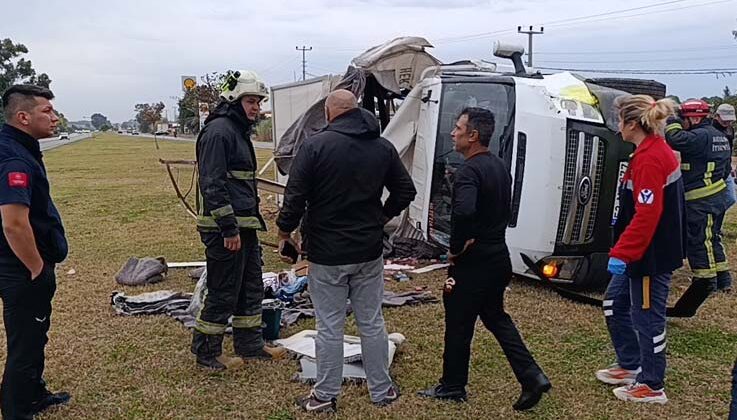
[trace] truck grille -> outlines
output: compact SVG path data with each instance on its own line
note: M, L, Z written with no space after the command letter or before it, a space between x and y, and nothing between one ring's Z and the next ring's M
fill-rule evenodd
M557 235L557 242L566 245L576 245L590 242L593 238L599 201L600 189L606 149L604 141L598 137L578 130L569 130L566 146L565 168L561 210Z

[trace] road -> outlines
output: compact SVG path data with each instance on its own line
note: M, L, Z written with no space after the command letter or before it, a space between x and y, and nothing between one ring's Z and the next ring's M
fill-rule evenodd
M182 141L185 142L196 142L196 138L182 137L177 137L161 135L155 136L151 134L140 134L134 136L130 134L121 134L126 136L137 137L153 138L155 137L160 140ZM274 148L273 143L269 142L253 142L255 147L259 149L264 149L273 150Z
M59 140L58 137L53 137L39 140L41 151L45 151L53 149L64 145L71 144L78 141L88 138L92 137L92 133L82 134L70 134L70 140Z

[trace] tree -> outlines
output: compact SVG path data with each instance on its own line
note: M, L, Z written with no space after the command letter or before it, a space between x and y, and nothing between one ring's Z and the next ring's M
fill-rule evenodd
M59 112L58 113L59 121L57 124L58 130L62 132L69 132L73 128L71 127L70 127L68 119L65 117L63 113Z
M111 124L108 122L105 123L98 129L104 132L106 132L112 129L113 128Z
M210 110L214 109L219 101L220 88L227 74L212 72L201 77L201 84L199 84L193 89L186 92L183 98L178 101L179 113L178 121L181 127L185 128L194 133L199 132L199 114L198 107L201 102L208 103Z
M256 141L267 142L272 142L273 136L272 127L273 123L272 118L267 118L262 120L256 125L255 129L255 133Z
M46 73L37 74L32 65L31 61L22 57L22 55L27 54L28 50L26 46L22 44L16 44L8 38L0 40L0 94L12 85L22 83L33 84L49 88L51 81ZM5 122L2 114L0 112L0 123Z
M91 121L91 123L96 130L100 130L105 124L110 125L108 118L103 115L99 113L95 113L90 117Z
M163 101L158 103L148 104L139 104L135 105L136 116L136 120L140 126L141 132L147 133L151 133L154 128L155 130L155 124L162 119L162 112L165 107Z
M731 92L728 86L725 86L724 90L723 91L723 95L724 99L726 99L730 97L731 95L732 97Z

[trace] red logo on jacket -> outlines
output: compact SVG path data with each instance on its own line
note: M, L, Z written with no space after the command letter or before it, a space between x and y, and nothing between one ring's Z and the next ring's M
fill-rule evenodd
M10 172L8 175L8 182L10 187L17 188L28 188L28 174L21 172Z

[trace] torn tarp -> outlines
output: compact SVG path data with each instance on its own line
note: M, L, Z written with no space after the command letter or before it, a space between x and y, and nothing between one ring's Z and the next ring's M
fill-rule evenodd
M351 64L333 90L347 89L360 99L363 107L373 112L376 104L383 126L389 122L389 113L384 103L387 99L403 97L416 85L425 69L439 65L440 61L425 50L433 46L425 39L420 37L400 37L371 48L352 60ZM286 176L289 172L292 160L297 153L304 139L322 129L326 124L324 112L324 96L311 106L292 124L278 140L274 156L279 171Z

